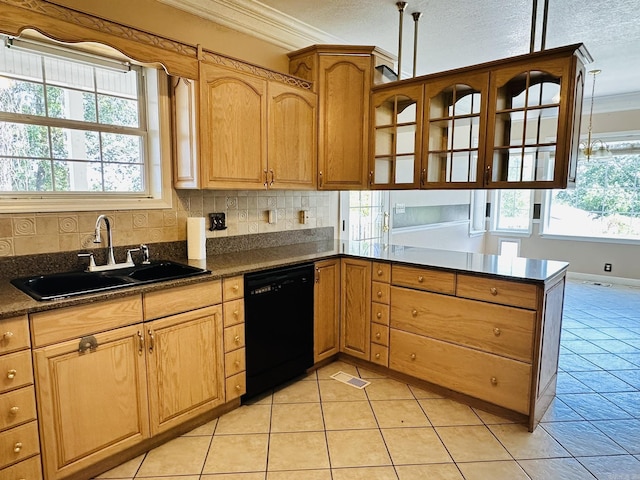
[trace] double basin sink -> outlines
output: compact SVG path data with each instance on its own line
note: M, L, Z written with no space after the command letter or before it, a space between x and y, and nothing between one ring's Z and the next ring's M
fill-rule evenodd
M10 281L13 285L37 300L49 300L84 294L93 293L169 280L184 278L202 274L211 273L208 270L188 265L170 261L157 261L136 266L96 272L80 271L60 273L19 278Z

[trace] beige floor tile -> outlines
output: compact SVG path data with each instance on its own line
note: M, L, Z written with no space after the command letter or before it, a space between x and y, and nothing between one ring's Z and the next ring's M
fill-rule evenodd
M370 402L374 412L380 428L409 427L427 427L431 425L425 414L416 400L385 400L381 401L372 401Z
M326 441L324 432L299 432L297 433L276 433L271 435L269 444L268 471L296 470L317 469L329 469L329 461Z
M271 471L267 473L266 480L332 480L330 469L318 470L290 471L276 472Z
M274 404L272 408L271 433L290 432L315 431L324 431L324 423L320 403L299 403L295 404Z
M381 378L388 378L383 374L382 374L366 369L362 367L358 367L358 371L360 378L366 379Z
M518 462L532 480L572 480L593 478L586 468L581 465L575 458L561 458L559 459L521 460Z
M450 464L415 465L407 466L397 466L396 470L398 474L399 480L464 480L462 475L454 463Z
M332 470L333 480L397 480L397 476L393 467L389 466L385 466L381 467L363 467L357 468L335 469Z
M542 428L536 428L531 434L524 425L512 424L505 425L490 425L489 428L508 451L515 459L531 459L548 458L567 457L571 456L561 445Z
M493 414L477 408L471 409L475 412L486 425L509 424L515 424L519 423L516 420L510 419Z
M409 387L413 394L416 399L421 399L440 398L444 398L443 396L434 392L416 387L411 385L409 385Z
M363 401L368 399L364 390L340 382L332 379L330 380L320 380L318 381L320 392L320 396L323 402L344 401Z
M484 462L462 463L457 464L459 468L462 472L466 480L484 480L488 479L495 480L529 480L528 476L518 464L517 462L511 460L509 461L496 461Z
M137 473L137 477L149 477L171 475L191 475L200 474L211 442L211 438L199 436L197 437L178 437L148 452Z
M488 429L485 425L481 426L465 426L443 427L436 427L436 430L455 462L468 462L501 460L510 460L511 458L509 454Z
M476 414L471 407L450 399L427 399L419 401L432 425L437 426L477 425L483 425L482 420Z
M317 370L317 376L318 380L324 380L331 379L331 375L332 375L340 371L356 376L358 376L357 368L353 365L341 361L337 361L328 365Z
M266 470L269 435L265 434L248 434L246 435L232 435L214 436L204 467L203 473L265 472Z
M366 429L378 428L378 426L368 401L357 401L355 402L323 402L322 408L326 430Z
M265 480L265 472L255 472L253 473L236 473L224 474L202 475L199 480Z
M640 480L640 461L631 455L614 455L616 456L592 457L582 457L577 460L591 472L596 476L598 480Z
M275 391L273 397L273 403L296 403L309 402L316 403L320 401L317 382L307 381L301 381L299 382L295 382Z
M146 477L139 477L141 476L136 477L137 479L152 480L200 480L200 475L177 475L173 476L168 476Z
M410 399L414 399L413 393L412 393L407 384L402 383L392 379L371 379L371 384L366 387L367 395L370 400L389 400Z
M326 433L330 456L331 466L335 468L369 466L391 465L391 461L379 430L369 430L330 431Z
M268 391L254 397L243 402L247 405L271 405L273 402L273 391Z
M101 479L118 479L133 478L138 470L143 461L145 457L145 453L116 467L104 473L99 475L94 478Z
M383 429L382 433L394 465L441 463L453 462L451 458L444 446L436 434L434 428L428 427L426 428L413 428Z
M190 431L182 436L212 436L218 423L218 419L215 419L198 427Z
M220 417L215 431L215 435L243 434L256 433L269 433L271 417L271 405L244 405Z
M298 379L300 381L313 381L317 380L317 371L314 370L303 376Z

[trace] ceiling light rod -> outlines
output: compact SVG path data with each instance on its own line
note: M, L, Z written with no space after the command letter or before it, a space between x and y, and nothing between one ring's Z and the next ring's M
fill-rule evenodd
M404 11L408 2L400 1L396 3L399 13L399 32L398 55L398 66L397 79L399 80L401 79L402 61L402 50L403 28L403 21Z
M413 61L413 77L416 77L417 69L417 61L418 39L418 24L422 14L421 12L413 12L412 15L414 22L414 38Z
M592 142L592 118L593 114L594 98L596 75L601 73L601 69L595 69L587 72L592 75L593 79L591 99L587 141L585 145L582 141L579 147L588 161L594 154L600 155L610 153L607 144L601 140L596 140Z
M536 30L537 20L538 0L533 0L532 17L531 29L530 46L530 53L534 53L535 49ZM546 38L548 15L548 0L544 0L544 5L542 27L541 50L545 50L546 42Z

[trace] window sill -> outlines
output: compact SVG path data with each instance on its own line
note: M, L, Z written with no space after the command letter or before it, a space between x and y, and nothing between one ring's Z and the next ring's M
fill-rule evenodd
M621 244L640 245L640 238L637 239L629 238L597 237L583 236L566 235L550 233L539 233L541 238L552 240L571 241L583 242L600 243Z
M99 198L81 195L71 198L67 197L58 199L52 198L13 198L5 197L0 199L0 213L31 213L36 212L41 213L79 211L128 210L161 209L172 208L172 199L171 188L161 197L156 198L140 197L116 198Z

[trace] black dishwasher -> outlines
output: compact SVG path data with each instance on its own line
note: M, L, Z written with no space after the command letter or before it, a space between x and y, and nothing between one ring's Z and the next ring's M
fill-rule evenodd
M245 330L246 352L246 393L244 398L250 398L304 373L313 363L313 348L314 270L313 263L280 268L245 275Z

